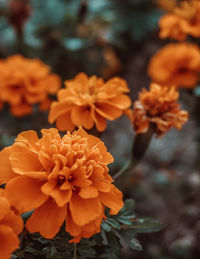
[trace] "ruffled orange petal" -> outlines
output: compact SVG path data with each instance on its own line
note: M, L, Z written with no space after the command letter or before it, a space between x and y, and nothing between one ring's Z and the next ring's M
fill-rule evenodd
M12 252L18 248L19 244L19 240L17 236L13 230L8 226L4 225L0 225L0 259L10 259L10 256Z
M87 129L91 129L93 127L94 123L94 121L92 119L91 112L91 108L89 107L75 107L71 112L71 118L73 123L77 126L82 126Z
M26 226L29 232L31 233L38 232L44 237L50 239L54 237L58 232L64 221L66 216L66 206L60 207L58 207L53 199L49 198L44 204L35 210L31 217L27 220Z
M110 214L114 214L114 215L118 213L121 208L123 207L122 192L120 191L113 185L111 191L109 192L99 192L99 196L101 201L106 207L110 208Z
M79 196L84 199L95 198L98 196L98 192L96 188L93 186L87 186L89 187L81 188L81 191L79 192Z
M9 203L7 199L3 197L0 197L0 221L4 218L9 211L10 207Z
M0 153L0 184L3 184L7 182L11 179L17 175L13 172L10 162L9 157L12 152L12 147L6 147L8 148L4 148Z
M102 208L99 198L86 199L82 199L82 198L75 194L74 194L70 202L69 201L69 206L73 221L77 224L77 225L82 226L90 222L99 216L101 212Z
M61 131L68 131L66 130L73 131L75 127L75 126L72 121L71 117L70 112L68 112L58 117L56 121L56 127Z
M21 233L23 229L23 221L21 217L17 215L16 216L12 210L10 210L7 214L3 220L1 220L1 224L7 225L8 226L12 228L13 230L17 235Z
M36 208L42 204L47 200L48 196L42 193L41 188L42 182L39 181L26 176L20 176L14 178L7 183L5 190L5 195L8 199L11 205L15 207L18 211L22 212L26 212Z
M95 109L98 114L103 117L110 120L113 120L121 116L122 114L122 110L110 104L104 103L100 103L96 105Z
M10 155L10 160L12 168L14 172L21 175L25 175L42 180L46 179L46 172L42 172L42 166L38 158L38 155L34 153L31 152L27 153L16 152Z
M36 132L32 130L28 130L28 131L21 132L17 137L15 141L15 142L22 143L23 143L26 148L28 147L29 150L33 152L38 153L39 147L38 148L37 143L39 140L38 136Z

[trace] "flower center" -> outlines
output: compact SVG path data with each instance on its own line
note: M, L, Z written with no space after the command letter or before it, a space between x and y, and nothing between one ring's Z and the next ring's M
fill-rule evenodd
M66 179L64 175L60 175L58 176L57 185L60 187L66 180Z

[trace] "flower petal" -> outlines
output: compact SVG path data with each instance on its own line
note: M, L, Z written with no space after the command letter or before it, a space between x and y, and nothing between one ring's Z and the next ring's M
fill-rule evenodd
M98 103L98 105L96 105L95 109L98 114L103 117L110 120L113 120L121 116L122 114L122 110L110 104L106 103Z
M12 228L13 230L17 235L21 233L23 229L23 221L21 217L17 215L15 215L15 213L11 210L7 213L6 217L2 220L1 219L1 224L7 225L8 226Z
M84 199L95 198L98 196L98 192L96 188L93 186L87 186L89 187L81 188L81 191L79 192L79 196Z
M19 134L16 139L15 142L19 142L23 143L26 147L28 147L30 151L35 152L37 153L38 149L38 146L36 144L39 140L38 136L36 132L32 130L27 130L29 131L25 131Z
M63 223L66 216L66 206L60 207L58 207L53 199L49 198L46 202L36 209L32 215L28 220L26 224L27 230L31 233L35 232L39 232L43 237L50 239L54 237L59 231Z
M15 207L18 211L22 212L26 212L36 208L46 201L48 197L47 195L43 194L41 190L41 186L43 183L39 181L26 176L18 176L9 181L6 186L5 191L5 195L8 199L11 205Z
M0 259L10 259L10 256L13 251L17 249L19 245L19 241L18 237L12 229L8 226L4 225L0 225L0 241L1 239L0 246Z
M56 125L59 130L61 131L65 131L70 130L68 131L73 131L75 127L71 119L70 112L68 112L64 114L59 116L56 121Z
M46 172L42 172L42 166L38 158L38 155L32 152L26 153L19 152L15 152L10 155L10 158L9 158L14 172L21 175L25 175L35 178L42 179L40 180L46 179Z
M99 198L83 199L76 194L74 194L69 204L69 207L71 212L72 218L75 223L80 226L87 224L96 218L101 214L102 206L100 201Z
M110 208L110 214L114 214L114 215L118 213L121 208L123 207L122 192L117 189L113 184L112 186L112 190L111 188L110 192L99 192L99 196L101 201L106 207Z
M16 175L13 171L10 162L9 157L12 152L12 147L6 147L8 148L4 148L0 153L0 184L6 183L8 181L14 177L16 177Z
M93 127L94 123L94 122L91 115L91 111L90 107L84 106L86 107L77 107L73 108L72 112L71 113L71 117L73 124L75 124L77 126L82 126L87 129L91 129Z
M7 199L3 197L0 197L0 220L2 220L6 215L9 211L10 207L9 203Z

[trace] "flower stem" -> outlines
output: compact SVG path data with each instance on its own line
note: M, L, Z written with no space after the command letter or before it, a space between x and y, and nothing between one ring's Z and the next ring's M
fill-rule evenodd
M78 259L77 254L77 245L78 244L74 243L74 248L73 255L73 259Z
M142 134L137 134L135 137L133 144L132 151L132 155L130 161L127 162L121 170L116 173L113 177L114 180L118 180L117 181L121 187L124 187L128 181L128 179L137 165L141 160L144 156L149 145L153 135L155 131L153 125L150 125L150 126L147 132Z

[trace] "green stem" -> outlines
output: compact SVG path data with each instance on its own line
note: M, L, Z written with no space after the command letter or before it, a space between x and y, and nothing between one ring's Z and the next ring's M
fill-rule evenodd
M116 182L118 182L120 186L124 186L127 182L128 179L137 165L142 159L144 156L149 145L153 135L155 131L154 130L154 126L152 125L151 124L147 132L142 134L138 134L136 135L133 143L132 152L132 156L130 160L124 167L113 176L113 179L118 181Z
M78 244L74 243L74 250L73 255L73 259L78 259L77 254L77 245Z

